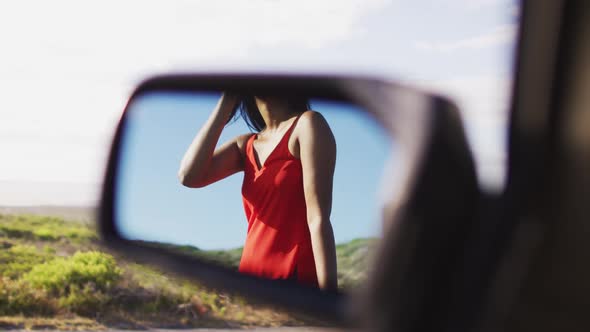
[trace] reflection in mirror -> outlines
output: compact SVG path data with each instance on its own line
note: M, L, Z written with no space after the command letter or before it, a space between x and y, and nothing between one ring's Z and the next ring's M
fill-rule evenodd
M280 98L271 96L241 97L229 94L205 92L152 92L135 98L128 108L121 148L121 156L116 186L115 218L119 232L124 238L197 256L241 272L266 278L291 280L300 284L327 289L346 289L362 284L366 275L371 248L380 235L380 214L377 193L383 166L394 150L390 138L374 119L360 107L347 102L310 98Z

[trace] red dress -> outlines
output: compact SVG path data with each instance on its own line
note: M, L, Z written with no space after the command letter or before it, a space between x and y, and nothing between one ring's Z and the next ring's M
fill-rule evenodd
M242 188L243 202L248 223L247 235L239 267L240 272L273 279L292 279L302 284L318 287L316 271L307 219L307 213L303 187L303 177L301 161L291 154L288 148L289 138L299 117L297 117L260 169L254 155L253 142L257 135L252 135L248 140L246 146L246 156L244 162L244 178Z

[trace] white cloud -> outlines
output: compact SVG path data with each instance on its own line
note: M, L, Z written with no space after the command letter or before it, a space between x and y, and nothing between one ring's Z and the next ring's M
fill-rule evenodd
M0 3L0 46L2 50L0 61L0 128L0 180L93 183L100 182L113 129L129 94L140 79L153 73L199 64L200 68L243 68L264 63L270 66L284 63L284 59L265 58L263 48L287 46L297 49L323 48L366 33L363 27L368 16L391 4L389 0L335 0L325 1L303 0L240 0L151 1L145 0L92 2L75 0L48 1L23 0ZM80 195L96 193L88 190Z
M432 52L449 53L457 51L482 49L499 46L500 45L512 45L515 40L518 26L515 24L506 24L497 27L486 33L481 35L452 41L417 41L414 45L418 50Z
M318 70L318 64L298 62L298 54L284 54L284 58L265 55L266 50L279 50L283 47L296 50L325 50L329 54L335 45L365 36L373 15L392 8L392 0L248 0L210 0L156 1L152 0L104 1L57 0L51 1L20 0L0 3L0 96L0 151L3 160L0 164L0 180L39 181L50 183L87 183L97 185L100 181L112 132L128 95L140 79L155 72L189 68L209 69L266 68L302 67ZM466 76L448 80L430 81L425 84L449 94L459 101L482 174L498 174L503 164L503 131L506 121L508 78ZM516 25L502 25L490 30L486 34L448 41L421 41L416 43L417 50L450 54L459 50L507 46L515 40ZM363 57L369 54L351 51L350 58L355 57L355 66L340 62L338 69L369 66ZM461 1L477 11L497 5L496 0ZM375 74L382 73L388 64L376 64ZM96 194L97 190L81 190L80 196ZM490 183L501 176L489 175ZM380 52L382 46L370 48Z
M520 4L520 0L435 0L435 2L441 3L452 8L456 10L463 10L471 13L472 12L482 11L499 10L506 8L518 7Z

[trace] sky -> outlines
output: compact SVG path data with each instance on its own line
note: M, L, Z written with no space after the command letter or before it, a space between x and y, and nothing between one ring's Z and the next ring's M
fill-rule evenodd
M203 188L186 188L180 184L177 175L181 160L187 148L216 105L221 94L187 93L183 94L159 93L141 97L131 105L123 141L121 166L116 189L118 193L115 210L120 230L126 238L193 245L203 249L224 249L241 247L246 235L247 225L241 196L242 172ZM379 236L381 229L379 207L381 203L380 190L381 179L386 161L398 159L395 146L384 130L360 108L350 104L311 99L311 109L321 113L326 119L336 140L337 154L334 182L331 219L337 243L346 242L353 239ZM218 146L239 135L250 132L243 120L239 119L225 127L218 142Z
M111 1L18 0L0 2L0 39L2 51L0 62L0 205L96 205L107 156L114 129L128 97L136 85L146 77L162 72L203 71L321 72L371 75L443 93L456 101L461 110L469 140L477 162L480 181L487 188L500 188L504 179L506 125L515 41L519 15L518 3L512 0L323 0L255 0L161 1L145 0Z

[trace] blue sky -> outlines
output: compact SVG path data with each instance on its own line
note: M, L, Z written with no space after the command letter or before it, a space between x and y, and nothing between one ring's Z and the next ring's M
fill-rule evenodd
M247 226L241 199L242 172L204 188L194 189L183 187L177 179L177 172L184 152L217 103L220 94L154 94L142 98L133 104L130 110L129 124L124 140L121 180L117 185L120 195L116 205L117 218L123 221L121 230L130 238L192 245L205 249L219 249L240 247L243 243ZM337 141L337 163L334 180L332 219L337 243L360 237L376 236L380 235L378 188L383 166L388 157L395 159L394 147L388 137L375 121L353 105L319 100L311 100L312 109L322 112L329 123ZM239 119L225 128L219 141L219 145L238 135L249 132L243 120Z
M512 78L512 62L519 17L519 2L511 0L273 0L142 0L86 2L75 0L23 0L0 3L0 39L4 43L0 66L0 148L3 158L0 168L0 205L93 205L97 203L113 131L129 95L137 83L152 74L171 71L316 72L369 75L402 82L447 95L458 103L477 163L480 182L488 188L499 189L503 184L506 149L506 124Z

